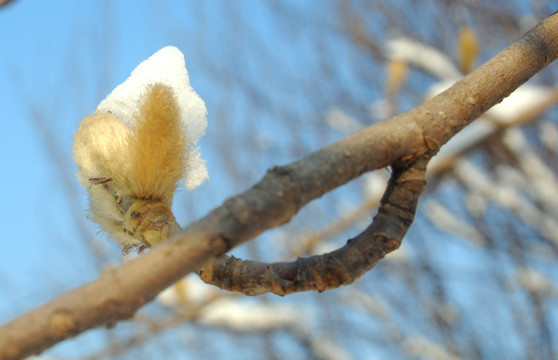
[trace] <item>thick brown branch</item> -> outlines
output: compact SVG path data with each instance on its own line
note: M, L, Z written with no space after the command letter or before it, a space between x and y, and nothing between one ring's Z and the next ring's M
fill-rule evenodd
M278 295L285 295L295 292L314 290L322 291L350 284L376 265L385 255L399 247L404 235L413 221L418 199L426 184L425 177L426 161L420 158L415 165L406 169L395 168L381 203L378 213L369 227L355 238L349 240L345 246L330 253L304 258L298 258L295 262L267 263L241 260L231 256L224 256L207 265L199 273L202 280L226 290L241 292L247 295L257 295L268 292L272 292Z
M490 107L500 101L516 88L555 59L558 54L558 15L553 15L479 69L436 98L406 113L363 130L290 165L272 169L259 183L244 193L230 199L200 220L190 225L179 235L157 246L146 254L116 269L105 272L95 281L75 289L23 315L0 327L0 359L18 359L37 353L63 340L95 327L112 324L116 321L130 318L142 305L151 300L162 290L187 274L199 268L211 259L273 227L286 222L304 205L367 171L403 162L410 163L415 159L434 152L452 136Z

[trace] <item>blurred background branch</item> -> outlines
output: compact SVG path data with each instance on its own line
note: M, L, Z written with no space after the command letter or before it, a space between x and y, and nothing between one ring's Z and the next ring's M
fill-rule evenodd
M0 7L10 4L13 0L0 0Z

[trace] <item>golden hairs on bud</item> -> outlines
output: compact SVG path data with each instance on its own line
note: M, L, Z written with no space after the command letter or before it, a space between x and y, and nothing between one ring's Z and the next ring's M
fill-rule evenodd
M183 123L180 119L180 113L172 89L161 84L152 85L146 95L137 118L130 141L132 152L129 162L129 178L131 190L140 199L156 199L170 205L179 179L184 175L185 165L184 158L188 144Z
M192 146L206 129L205 105L189 85L182 54L175 47L165 47L139 66L129 79L114 90L99 106L94 114L86 116L81 122L74 137L74 158L78 166L78 178L88 192L90 202L89 211L90 218L100 225L102 229L121 243L126 251L135 248L150 247L167 238L169 231L175 231L178 227L171 210L173 197L180 180L184 178L188 188L193 189L207 178L207 170L196 149ZM167 60L171 62L169 68L174 69L170 74L161 73L161 65ZM189 125L196 130L188 129Z
M148 225L138 220L150 221L155 224L159 223L162 232L168 231L165 227L172 215L170 209L177 184L184 174L185 162L183 158L187 153L188 141L172 89L162 84L155 84L148 88L136 119L134 127L129 128L111 113L96 113L83 119L74 138L74 158L80 166L78 173L81 183L89 190L91 218L106 231L117 239L127 248L139 245L150 246L159 241L152 236L146 240L138 230Z

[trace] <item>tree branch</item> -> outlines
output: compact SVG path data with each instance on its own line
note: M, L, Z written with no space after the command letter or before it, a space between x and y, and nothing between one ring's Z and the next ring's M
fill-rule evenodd
M232 256L223 256L206 266L198 272L202 280L226 290L241 292L247 295L259 295L266 292L272 292L278 295L285 295L296 292L312 290L322 291L352 283L378 263L386 254L399 248L403 237L413 221L419 198L426 184L425 175L427 160L421 159L407 168L394 168L390 181L381 202L380 208L371 225L355 238L348 240L345 246L330 253L304 258L298 258L295 262L267 263L240 260Z
M393 165L397 168L433 154L451 137L489 108L500 101L520 85L555 59L558 54L558 15L553 15L534 28L523 37L448 90L430 101L408 112L360 131L289 165L271 169L261 181L244 193L231 198L203 218L186 227L182 233L155 247L151 251L119 268L107 271L96 280L73 290L19 317L0 327L0 359L22 358L39 352L61 341L98 326L108 326L117 321L130 318L141 306L150 301L161 291L182 277L204 265L208 260L222 255L231 248L253 238L265 230L285 223L304 205L367 171Z

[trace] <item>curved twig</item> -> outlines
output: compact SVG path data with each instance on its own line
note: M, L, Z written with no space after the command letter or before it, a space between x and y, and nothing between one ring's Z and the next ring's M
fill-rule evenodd
M421 159L407 168L394 168L390 181L381 202L380 208L371 225L355 238L348 240L345 246L330 253L304 258L298 258L295 262L266 263L246 261L230 256L224 256L207 265L198 272L202 280L226 290L241 292L247 295L258 295L269 291L281 296L296 292L312 290L322 291L350 284L376 265L386 254L399 248L403 237L413 221L418 200L426 184L425 173L427 160Z

